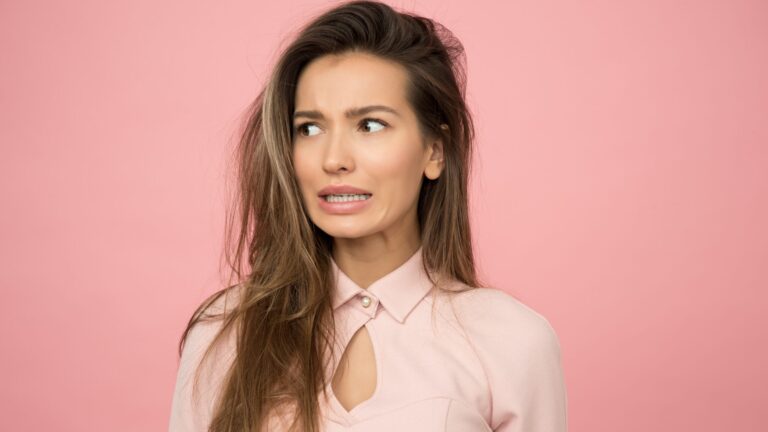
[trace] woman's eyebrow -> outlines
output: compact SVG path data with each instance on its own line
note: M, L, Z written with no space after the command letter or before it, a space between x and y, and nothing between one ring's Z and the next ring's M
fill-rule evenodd
M362 116L371 112L378 111L382 111L391 113L397 116L401 115L393 108L383 105L372 105L368 106L355 108L351 108L345 111L345 117L350 118ZM324 119L324 115L320 112L315 110L309 110L307 111L296 111L293 116L294 120L299 117L305 117L311 119Z

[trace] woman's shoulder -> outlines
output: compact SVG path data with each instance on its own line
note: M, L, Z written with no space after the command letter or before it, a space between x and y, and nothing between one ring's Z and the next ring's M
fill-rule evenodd
M230 358L234 352L234 344L235 326L232 322L224 330L225 323L233 311L239 304L244 289L237 285L222 289L208 296L195 310L183 336L183 346L180 359L181 365L196 368L205 357L204 353L211 349L209 360L217 359L213 363L220 363L226 358ZM223 329L226 334L221 334Z
M519 346L523 345L538 346L559 351L559 341L556 332L548 319L540 312L506 291L495 287L470 287L463 285L463 291L451 294L450 299L453 311L458 320L467 333L475 340L506 346L513 345Z
M549 321L543 314L506 291L492 287L478 287L468 289L452 296L453 309L460 325L472 346L485 372L493 397L492 419L490 423L494 430L507 430L513 424L527 425L536 430L565 431L567 398L561 361L561 348L558 336Z
M217 316L230 313L238 306L244 293L244 284L241 283L227 287L215 292L203 301L199 308L200 312L205 316Z

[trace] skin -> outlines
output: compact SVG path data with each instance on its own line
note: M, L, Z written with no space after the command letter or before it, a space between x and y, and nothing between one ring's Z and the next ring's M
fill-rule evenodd
M320 56L305 67L298 79L295 103L296 111L318 111L323 118L294 117L294 136L292 156L301 193L310 218L320 228L334 238L334 259L341 270L360 286L365 288L406 261L421 245L417 214L418 195L423 178L436 179L444 169L442 141L438 138L426 140L420 133L416 115L406 99L407 72L400 64L365 53ZM352 214L340 215L328 214L320 208L317 195L321 188L333 184L347 184L373 193L367 209ZM398 114L378 110L349 118L344 115L347 109L381 104L394 109Z

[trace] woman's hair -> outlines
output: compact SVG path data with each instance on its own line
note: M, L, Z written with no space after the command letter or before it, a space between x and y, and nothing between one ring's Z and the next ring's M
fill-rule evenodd
M250 106L235 154L237 188L234 206L227 211L225 258L237 283L214 293L196 309L179 343L180 356L189 331L200 321L222 320L222 327L204 354L208 357L214 345L221 343L227 333L235 329L236 353L223 381L211 421L209 431L262 431L270 413L289 405L294 419L293 427L306 431L319 431L319 392L326 390L325 353L336 336L332 304L334 282L331 267L333 239L311 222L303 204L292 161L292 118L298 77L305 66L322 55L355 52L371 54L402 65L407 71L406 98L417 117L424 145L432 138L442 138L445 167L438 179L423 178L419 196L418 211L424 269L432 281L445 292L449 291L439 282L446 278L474 288L478 285L473 258L468 209L468 183L474 130L471 115L465 103L466 81L464 48L448 29L427 18L397 11L385 4L371 1L351 1L324 13L302 28L293 42L282 52L267 83ZM238 289L235 306L221 314L212 314L209 307L221 296ZM247 265L242 269L245 252Z

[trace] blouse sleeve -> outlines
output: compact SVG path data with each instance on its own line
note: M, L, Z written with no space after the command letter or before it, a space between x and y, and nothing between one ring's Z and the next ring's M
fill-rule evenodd
M508 393L497 389L504 383L496 382L494 393L499 395L494 406L495 432L567 432L567 396L561 364L560 344L557 335L547 320L543 320L525 343L526 354L520 358L519 368L512 375L508 383L509 389L519 394L512 398L503 398Z
M220 329L222 323L221 319L213 321L202 321L195 324L189 332L180 357L172 399L169 424L169 432L202 432L207 431L211 420L215 402L234 353L231 344L232 339L225 339L224 343L218 345L205 360L201 366L197 390L193 388L196 370L202 359L204 353ZM208 308L210 312L216 309L217 313L221 311L221 299L226 296L222 296Z
M561 349L558 337L547 319L506 292L497 289L481 288L487 295L477 295L483 300L474 302L471 326L476 347L487 376L491 394L491 411L490 428L496 432L567 432L567 397L561 361Z

